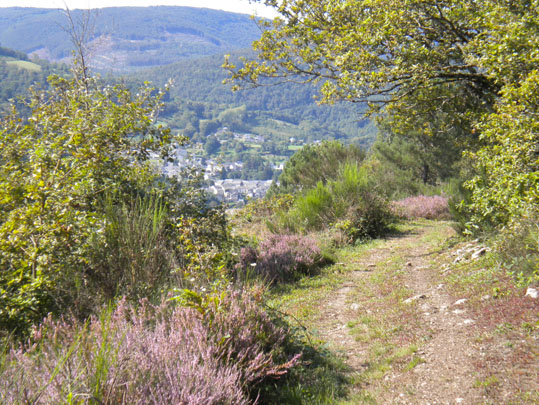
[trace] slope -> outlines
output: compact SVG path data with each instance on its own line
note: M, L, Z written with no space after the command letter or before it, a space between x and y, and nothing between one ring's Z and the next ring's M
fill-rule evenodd
M89 45L92 55L93 66L108 71L127 71L143 67L162 65L174 62L180 59L223 53L250 46L251 42L259 37L260 31L255 22L247 15L200 8L157 6L155 7L116 7L100 9L92 13ZM69 35L66 31L67 19L63 10L31 8L0 8L0 44L51 61L67 61L71 56L72 47ZM72 10L74 22L85 18L82 10Z
M158 87L163 86L169 79L173 80L168 107L163 116L171 127L183 130L191 128L186 135L195 136L200 141L209 134L201 125L201 121L206 120L205 127L215 128L226 126L232 129L255 133L264 136L269 135L275 139L287 139L297 137L309 142L322 139L340 139L346 142L353 142L368 148L374 140L376 131L372 124L363 116L364 108L348 103L343 103L332 105L318 105L315 98L318 91L315 85L309 86L290 83L264 86L232 93L230 86L222 84L228 73L222 68L223 55L216 55L196 59L185 60L172 64L135 72L127 76L127 80L134 82L150 80ZM238 60L240 56L250 54L250 50L232 52L231 59Z

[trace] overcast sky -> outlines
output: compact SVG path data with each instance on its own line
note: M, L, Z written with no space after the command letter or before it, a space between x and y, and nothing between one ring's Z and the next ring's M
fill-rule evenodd
M65 3L70 9L83 8L98 8L109 7L132 6L169 5L201 7L223 10L247 14L255 14L266 17L273 17L276 15L273 9L257 4L250 4L248 0L0 0L0 7L26 7L49 8L64 8Z

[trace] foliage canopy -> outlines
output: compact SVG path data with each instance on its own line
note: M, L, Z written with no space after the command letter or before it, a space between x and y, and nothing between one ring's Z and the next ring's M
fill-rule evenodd
M2 118L0 130L0 149L4 152L0 158L0 290L0 324L3 330L23 329L43 317L48 311L71 306L77 290L86 290L93 271L89 258L92 246L103 242L107 224L104 200L108 197L116 204L130 196L143 195L150 192L159 175L150 159L152 152L166 159L174 140L168 130L154 125L155 114L160 105L161 93L156 95L150 87L143 87L136 96L120 86L101 86L96 79L75 75L71 80L53 76L49 80L51 90L32 89L29 104L33 114L27 119L22 118L14 105L10 113Z
M403 137L421 149L436 149L458 155L463 150L472 151L468 156L474 159L468 185L472 192L472 201L468 208L473 214L472 222L476 224L486 220L498 224L504 224L536 206L535 196L539 177L536 158L537 120L536 110L539 31L539 0L444 0L438 1L396 0L347 0L337 1L291 0L287 1L263 0L264 3L277 9L281 16L265 24L265 30L260 40L253 44L259 58L247 60L238 69L226 60L225 65L231 73L230 79L239 87L244 83L260 85L269 77L287 80L322 81L321 93L324 103L339 100L370 103L370 113L378 113L393 134Z

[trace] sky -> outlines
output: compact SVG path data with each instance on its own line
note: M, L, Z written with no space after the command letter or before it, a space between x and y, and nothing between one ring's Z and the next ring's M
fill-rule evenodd
M247 14L255 14L259 16L272 18L276 16L275 11L268 7L263 6L259 4L250 4L248 0L0 0L0 7L26 7L49 8L64 8L65 3L70 9L85 8L98 8L109 7L132 6L174 5L181 6L199 7L216 9Z

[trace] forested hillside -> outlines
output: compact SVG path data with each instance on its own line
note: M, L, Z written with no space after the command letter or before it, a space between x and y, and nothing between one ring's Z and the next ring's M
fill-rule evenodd
M222 84L228 73L221 67L224 61L222 54L208 57L183 61L130 74L127 79L138 79L139 84L150 77L155 85L164 86L169 79L173 80L165 111L162 116L171 127L179 129L185 134L201 142L217 129L224 126L236 131L250 132L270 137L275 141L287 141L291 137L299 138L307 142L324 139L340 139L348 143L357 143L367 148L374 142L376 130L363 115L365 109L360 106L342 103L329 106L317 104L318 87L289 84L277 85L273 83L249 91L232 92L230 85ZM233 52L232 58L237 59L241 56L253 55L251 51Z
M89 36L88 46L91 51L93 66L108 71L127 71L140 68L168 64L182 59L215 54L223 54L236 49L247 48L260 34L260 30L250 16L208 9L160 6L147 8L133 7L104 8L92 13L88 22ZM0 8L0 45L52 61L68 61L71 57L72 46L68 31L69 23L63 10L30 8ZM86 16L82 10L72 10L73 21L85 20Z
M54 73L63 75L68 74L69 70L67 66L60 64L52 64L42 60L36 60L30 61L28 57L25 53L13 50L8 48L0 47L0 109L5 110L8 104L7 101L19 97L23 97L28 95L28 88L32 85L39 83L46 86L48 76Z

